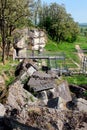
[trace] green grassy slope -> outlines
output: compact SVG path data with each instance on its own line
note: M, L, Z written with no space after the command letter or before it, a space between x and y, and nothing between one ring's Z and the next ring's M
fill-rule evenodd
M50 51L50 53L57 52L61 52L65 53L66 57L66 63L69 68L77 68L76 64L73 63L75 62L79 64L81 64L81 63L77 54L75 47L75 45L78 45L76 44L80 45L81 49L87 49L87 38L83 36L78 36L77 42L76 40L74 43L69 43L65 42L57 44L57 43L49 39L48 40L48 41L45 48L47 50L45 51ZM75 84L79 85L83 84L87 84L87 76L85 75L76 75L72 76L64 77L64 79L67 79L70 84Z

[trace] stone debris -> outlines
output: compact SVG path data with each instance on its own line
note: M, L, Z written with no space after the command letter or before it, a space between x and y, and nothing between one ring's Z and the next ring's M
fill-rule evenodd
M76 93L75 94L77 98L83 97L84 93L84 92L87 90L82 87L75 85L71 84L70 86L69 84L69 88L72 93Z
M48 74L44 72L40 71L35 71L37 72L33 73L32 77L34 78L45 79L45 80L49 79L53 80L51 79L58 79L58 77L56 75Z
M62 82L57 88L59 93L59 95L63 100L65 100L65 102L68 102L72 100L72 99L69 88L67 81Z
M32 103L32 99L33 101L34 102L38 100L30 93L23 88L23 83L22 85L21 81L16 81L15 83L9 86L8 95L6 102L6 105L12 107L10 108L15 108L19 110L21 109L21 107L25 106L27 104Z
M0 102L0 118L4 116L5 114L6 108L5 110L4 104L3 106Z
M87 114L87 100L80 98L79 97L76 101L77 109L80 111L86 112Z
M5 88L5 82L4 78L0 75L0 91L4 90Z
M24 60L21 62L19 64L16 68L15 72L15 76L18 76L24 74L26 72L28 76L31 76L34 72L38 70L38 69L37 65L33 62L29 60L25 60L27 59Z
M80 99L80 93L85 91L85 89L81 89L80 87L74 86L69 86L67 82L68 81L63 81L58 78L55 74L47 73L39 71L32 63L26 60L25 60L20 63L20 64L16 70L17 77L15 81L10 85L9 85L5 98L4 105L0 103L0 130L86 130L87 128L87 109L86 111L87 105L87 100L86 100L81 97ZM2 83L4 84L3 80L0 80L1 85ZM70 107L67 107L68 102L70 105ZM72 104L74 104L74 108L73 106ZM79 90L78 92L76 91ZM73 94L70 93L72 92ZM78 95L79 92L79 97Z
M31 77L28 83L28 86L30 86L30 90L33 90L34 92L38 92L51 89L56 87L56 85L54 81L48 80L43 80L32 78Z

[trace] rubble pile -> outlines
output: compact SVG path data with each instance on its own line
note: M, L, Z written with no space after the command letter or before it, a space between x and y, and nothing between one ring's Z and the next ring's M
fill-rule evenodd
M62 80L54 73L49 73L49 74L38 70L37 66L32 62L28 60L25 60L20 63L16 69L15 73L16 79L11 85L10 84L7 91L7 95L5 96L5 100L3 104L0 103L0 130L86 130L87 128L87 111L86 109L87 105L87 101L81 94L80 98L80 94L84 93L85 89L79 88L81 87L73 86L74 85L69 86L67 82ZM2 83L3 79L1 77L0 79L0 83ZM77 92L78 89L78 94Z

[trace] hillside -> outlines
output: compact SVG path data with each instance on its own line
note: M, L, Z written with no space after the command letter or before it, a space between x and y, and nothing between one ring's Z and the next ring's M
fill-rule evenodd
M79 23L79 26L82 27L86 28L87 27L87 23Z
M81 61L78 55L78 53L75 47L77 46L75 45L79 45L79 46L82 50L85 56L87 56L87 50L86 52L87 45L87 41L86 37L82 36L78 36L77 40L73 43L71 43L63 42L58 44L55 42L51 40L48 40L48 44L47 42L45 49L51 53L55 52L55 53L59 52L60 53L64 53L66 58L65 61L65 63L64 63L68 68L70 70L80 71L82 68L82 59ZM77 74L73 75L73 78L72 76L68 76L64 78L67 79L69 83L73 84L72 83L80 85L85 84L86 86L87 82L87 78L84 74L82 75L81 73L80 78L78 74L76 75ZM60 62L58 62L58 65L60 65ZM80 52L79 54L81 54Z

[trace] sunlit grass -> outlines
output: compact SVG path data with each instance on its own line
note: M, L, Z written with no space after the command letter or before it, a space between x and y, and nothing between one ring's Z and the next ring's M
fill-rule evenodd
M3 66L3 64L2 62L0 58L0 75L2 75L4 77L6 85L7 86L14 81L15 77L14 73L17 65L19 62L17 61L13 61L11 58L7 61L6 62Z
M65 53L66 58L65 63L68 67L69 68L73 68L73 69L77 68L77 64L76 66L75 62L79 64L80 66L81 62L78 57L77 52L75 48L75 45L78 45L82 48L80 49L85 49L86 51L87 47L87 37L82 36L78 36L77 40L73 43L71 43L63 42L58 44L55 42L49 39L47 44L46 45L45 49L48 51L50 51L50 53L53 52L51 53L56 52L54 53L58 52ZM87 76L85 75L75 75L71 76L67 76L63 77L64 79L68 81L69 84L74 84L79 85L86 84L87 86Z
M83 85L83 84L87 85L87 76L85 75L83 75L79 74L81 75L76 75L64 77L63 78L68 81L69 85L70 84Z
M75 47L76 43L71 43L63 42L58 44L55 42L49 39L47 44L46 45L45 49L50 52L50 54L54 52L55 52L55 55L57 51L59 53L63 54L61 53L65 54L66 60L67 65L70 67L72 66L73 67L77 67L73 62L73 61L79 63L80 63L79 58L76 51Z

